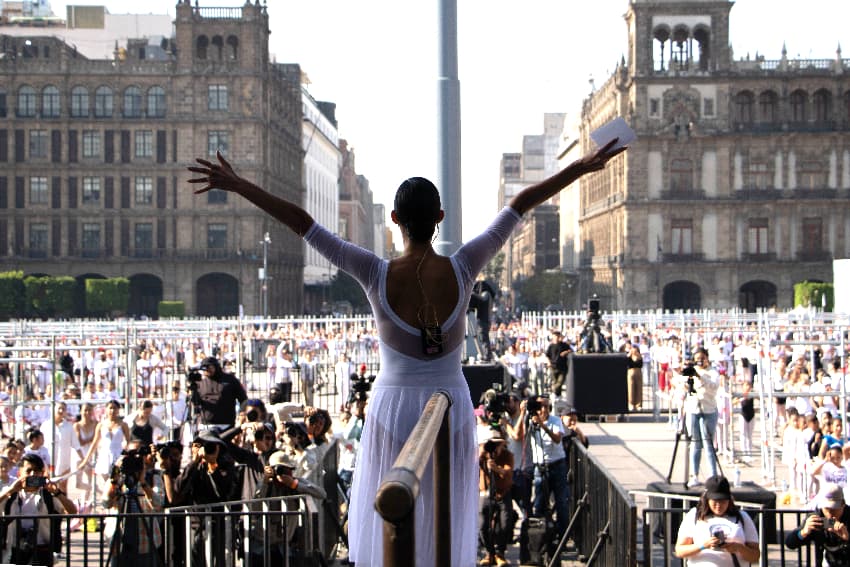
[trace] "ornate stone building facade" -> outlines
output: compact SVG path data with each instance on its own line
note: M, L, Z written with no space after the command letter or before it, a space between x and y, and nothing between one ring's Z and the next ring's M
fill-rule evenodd
M0 203L0 256L5 269L21 269L25 274L72 275L81 280L93 277L128 277L131 282L131 314L154 314L158 300L184 300L189 315L236 315L241 304L247 314L260 313L263 293L259 270L263 263L265 233L271 239L266 248L268 313L302 313L304 249L302 241L251 204L220 191L194 196L185 167L197 156L213 157L220 149L240 173L278 196L303 203L301 77L299 66L275 64L269 60L267 10L256 1L234 8L202 8L185 0L178 3L173 36L155 41L144 37L117 45L111 58L91 58L54 36L62 34L0 35Z
M581 147L590 148L589 132L617 116L624 116L636 131L639 138L624 155L614 159L605 171L583 178L580 191L581 295L598 293L606 309L687 308L791 308L794 284L801 281L832 281L832 259L850 255L850 98L850 61L836 56L820 60L789 60L783 50L781 60L734 59L730 48L729 21L732 3L725 0L630 0L626 16L629 38L628 56L609 79L582 105Z

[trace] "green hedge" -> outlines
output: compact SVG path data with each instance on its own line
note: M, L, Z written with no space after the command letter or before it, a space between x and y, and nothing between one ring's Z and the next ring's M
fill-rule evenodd
M794 301L795 307L799 306L821 308L823 304L822 297L826 296L826 303L825 310L832 312L834 307L834 286L830 283L814 282L804 281L794 285Z
M25 301L25 291L22 271L9 271L7 272L0 272L0 319L7 319L21 316L24 311Z
M108 278L106 279L85 279L86 303L86 308L89 314L95 315L125 314L129 305L130 293L130 283L128 278Z
M157 310L159 318L183 318L185 315L185 305L183 301L160 301L158 304Z
M73 314L74 296L77 283L73 277L67 276L45 276L41 277L29 276L24 279L26 302L26 315L33 315L38 317L53 318L69 317Z

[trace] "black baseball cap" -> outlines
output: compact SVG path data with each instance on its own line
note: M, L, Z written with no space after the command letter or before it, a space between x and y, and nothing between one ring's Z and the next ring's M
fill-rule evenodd
M705 494L708 499L715 500L731 500L732 495L728 479L719 475L717 475L707 478L704 484L705 488Z

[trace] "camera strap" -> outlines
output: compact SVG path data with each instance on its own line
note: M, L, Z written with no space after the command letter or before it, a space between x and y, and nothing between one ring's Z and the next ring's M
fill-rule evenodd
M733 562L734 567L741 567L740 563L735 553L731 553L731 557Z

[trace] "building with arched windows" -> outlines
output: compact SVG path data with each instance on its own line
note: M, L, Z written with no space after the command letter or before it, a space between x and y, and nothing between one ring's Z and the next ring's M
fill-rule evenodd
M628 31L628 54L610 78L583 103L579 142L584 150L593 147L588 134L617 116L623 116L637 132L638 140L604 170L580 181L579 233L581 253L579 268L582 298L596 292L610 309L787 308L793 305L793 285L802 281L832 281L832 259L850 256L850 61L837 54L824 59L793 60L783 51L781 60L735 59L730 49L729 20L733 3L726 0L630 0L625 18Z
M301 240L246 201L216 190L195 196L185 167L198 155L212 159L220 150L240 173L276 195L303 203L302 91L300 67L269 61L267 8L250 1L237 8L205 8L180 0L173 20L167 16L133 16L126 22L98 7L69 7L67 29L0 28L0 257L4 268L42 275L71 275L81 280L94 277L128 277L131 282L131 314L154 314L159 300L183 300L189 315L236 315L241 304L247 314L260 313L264 293L270 314L302 313L304 250ZM137 30L120 42L107 36L109 26ZM265 254L268 267L265 280L257 275ZM102 54L89 55L76 45L99 48Z

